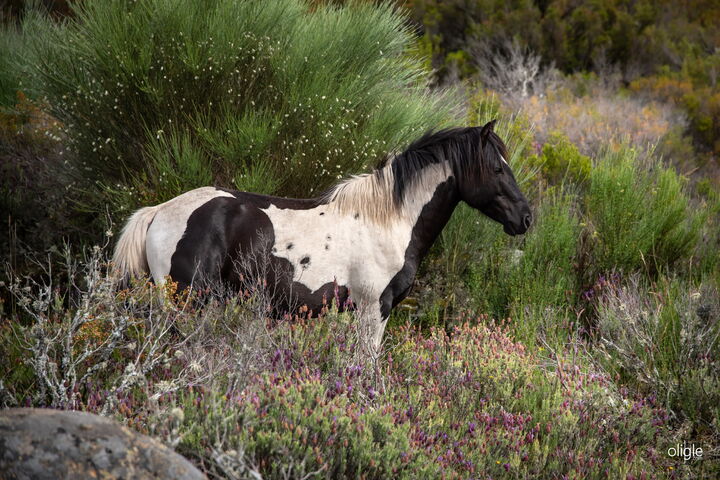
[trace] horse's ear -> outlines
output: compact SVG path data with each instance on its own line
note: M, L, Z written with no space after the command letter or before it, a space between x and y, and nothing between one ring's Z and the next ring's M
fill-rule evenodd
M493 132L494 127L497 120L495 119L485 124L481 129L480 135L482 140L486 141L490 133Z

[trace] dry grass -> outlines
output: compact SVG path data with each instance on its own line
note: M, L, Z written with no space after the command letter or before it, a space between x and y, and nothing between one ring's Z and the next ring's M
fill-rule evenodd
M678 108L669 103L661 102L623 92L619 73L607 67L601 75L579 74L566 78L551 65L544 68L539 56L515 43L508 43L490 51L486 45L474 48L473 57L479 72L479 78L484 87L498 94L505 107L510 111L523 113L534 127L537 144L541 146L555 133L562 133L586 155L594 156L608 146L615 147L625 143L646 151L659 144L671 133L684 131L688 124L685 114Z
M596 87L589 95L577 96L565 87L539 95L533 95L523 99L516 97L509 102L524 112L536 129L537 141L543 144L555 130L562 132L586 155L595 155L608 146L618 146L625 142L644 150L658 143L675 128L685 129L686 119L680 111L667 104L622 95L603 87Z

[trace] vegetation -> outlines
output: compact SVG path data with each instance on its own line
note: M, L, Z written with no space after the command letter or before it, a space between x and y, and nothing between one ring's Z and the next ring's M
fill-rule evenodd
M720 203L715 109L717 10L708 2L456 2L414 1L402 8L374 2L230 1L109 0L105 2L72 2L69 15L57 18L14 4L11 14L25 13L0 28L0 216L8 231L0 241L4 273L0 274L0 365L0 405L79 409L112 416L169 444L212 476L227 478L714 478L720 476ZM496 130L509 146L511 167L533 207L534 225L524 237L507 237L501 227L465 205L459 207L422 267L411 296L393 311L381 357L371 360L361 352L355 317L328 305L320 319L266 318L268 299L262 289L237 298L226 291L196 292L167 301L174 285L159 288L140 280L119 290L107 273L107 257L119 226L131 210L206 184L284 195L312 196L343 175L368 171L379 156L402 147L425 130L452 124L477 125L498 118ZM702 460L668 456L668 448L684 441L703 448ZM422 26L416 38L407 18ZM450 84L443 92L428 86Z
M254 300L243 301L214 292L214 299L197 311L187 303L162 302L163 293L150 284L139 284L118 293L102 267L103 253L99 248L82 263L84 270L68 260L67 274L79 283L60 290L47 285L28 288L13 278L10 289L31 323L4 329L4 343L28 352L25 363L3 365L3 378L10 380L3 391L6 405L17 399L29 404L79 409L119 416L135 428L161 438L218 476L247 477L258 471L265 478L314 476L325 478L365 476L369 478L436 476L462 478L478 474L553 477L564 474L600 478L667 469L671 462L658 452L657 436L663 436L667 414L655 400L617 390L610 379L580 357L541 348L530 348L512 339L510 328L486 318L459 318L451 330L433 328L426 336L410 325L396 329L392 348L376 365L363 359L354 317L329 309L322 318L308 322L296 319L268 328ZM174 324L183 337L171 332ZM21 342L8 342L14 334Z
M701 148L719 153L717 140L720 124L718 69L720 60L716 47L720 42L720 9L716 3L708 0L694 0L681 4L667 0L649 2L621 0L565 2L561 0L496 2L482 0L437 2L433 0L414 0L409 7L413 17L423 29L422 45L433 57L433 64L442 74L456 68L465 76L487 69L483 53L489 45L493 52L503 51L502 46L513 42L540 55L545 65L553 65L565 73L593 71L604 76L615 69L634 91L679 105L690 118L690 131Z
M126 212L140 205L165 201L188 189L212 183L279 194L303 195L319 192L345 173L366 170L385 152L417 137L421 132L447 121L448 105L439 94L425 94L426 80L418 60L406 54L412 38L403 17L388 6L376 7L361 2L345 8L319 7L312 10L298 0L236 2L217 0L209 2L141 1L115 1L74 3L74 17L62 23L51 23L44 17L28 15L24 30L32 33L32 49L38 57L30 69L33 74L30 87L45 98L53 115L62 122L71 164L61 167L72 171L79 204L93 213L104 211L106 203Z

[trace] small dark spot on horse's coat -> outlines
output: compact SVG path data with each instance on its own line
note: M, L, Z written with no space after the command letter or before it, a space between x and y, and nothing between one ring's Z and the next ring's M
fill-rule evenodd
M276 253L277 252L277 248L275 247L272 248L272 253Z
M327 243L325 246L325 250L329 250L329 246Z
M356 221L359 217L360 216L359 213L356 213L354 217L355 220L356 218Z
M319 215L321 216L325 214L325 212L320 212Z
M287 243L287 250L291 250L293 247L294 246L293 243L289 243L288 245Z
M327 235L326 238L328 241L331 240L331 236L329 235Z
M310 262L310 258L309 256L305 256L300 260L300 264L306 266L304 265L308 265Z

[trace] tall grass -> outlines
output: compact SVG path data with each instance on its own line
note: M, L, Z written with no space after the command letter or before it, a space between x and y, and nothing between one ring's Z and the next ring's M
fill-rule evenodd
M414 37L403 16L389 5L355 1L345 6L313 5L301 0L250 1L210 0L206 2L155 0L110 0L106 2L75 2L75 17L57 26L37 19L25 26L36 35L35 49L40 57L34 73L56 116L65 123L83 177L103 185L111 200L122 207L164 200L188 188L212 182L235 188L259 188L267 192L301 196L313 195L344 174L368 169L386 151L400 147L427 129L441 126L449 120L451 104L441 95L427 93L421 61L408 53ZM270 175L277 180L269 183L262 181ZM91 198L96 204L107 197Z
M21 72L18 68L16 61L23 56L25 43L23 40L21 32L13 25L4 25L0 21L0 108L5 108L12 107L18 102L17 93L20 89L21 77Z
M20 81L18 77L17 72L13 67L12 62L12 58L16 53L20 43L17 38L18 34L15 28L11 27L4 27L0 29L0 106L7 107L15 105L16 95Z
M576 263L577 245L581 230L579 211L577 207L577 197L571 191L548 192L536 212L536 223L525 240L521 257L516 267L511 270L508 280L509 303L509 314L514 321L516 336L528 345L544 342L561 343L577 328L571 322L575 317L575 302L578 292Z

